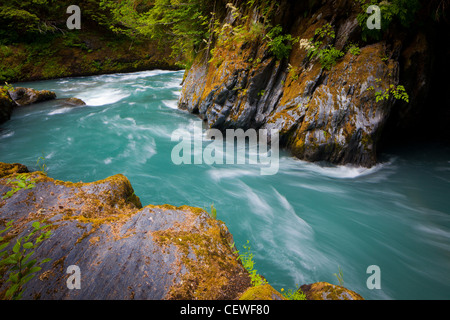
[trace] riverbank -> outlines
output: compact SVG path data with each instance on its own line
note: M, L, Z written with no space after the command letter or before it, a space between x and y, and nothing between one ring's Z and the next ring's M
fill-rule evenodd
M148 41L134 41L124 36L114 34L104 31L87 30L85 31L72 31L61 34L45 37L40 41L29 43L19 43L4 45L0 45L0 83L5 81L9 83L50 79L66 77L71 77L139 71L156 69L177 70L181 68L176 59L170 57L170 49L159 48L156 42Z

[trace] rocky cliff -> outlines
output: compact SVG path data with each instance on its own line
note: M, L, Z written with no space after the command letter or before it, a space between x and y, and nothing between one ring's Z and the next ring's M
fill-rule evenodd
M438 27L448 28L448 23L438 24L430 21L425 9L418 13L427 27L412 27L408 29L394 24L379 40L362 41L362 28L357 20L362 8L357 1L343 0L331 1L278 1L266 6L247 6L239 2L222 4L226 11L217 15L215 38L204 51L200 53L186 76L178 107L198 115L206 121L209 127L221 129L235 128L276 129L280 131L280 142L298 158L310 161L326 161L337 164L351 164L369 167L377 163L380 147L407 132L414 132L423 119L430 96L437 97L437 101L449 101L440 90L433 89L434 79L439 68L436 64L449 65L444 59L436 58L437 47L441 46L448 52L447 46L433 40L433 33ZM279 25L289 37L292 49L285 57L276 56L271 48L273 40L265 29L268 11L272 11L271 26ZM437 125L441 117L448 117L448 109L436 106L434 116L434 131L445 132L443 124ZM328 48L326 59L322 59L309 51L314 43L318 46L316 50ZM401 88L406 94L401 98Z

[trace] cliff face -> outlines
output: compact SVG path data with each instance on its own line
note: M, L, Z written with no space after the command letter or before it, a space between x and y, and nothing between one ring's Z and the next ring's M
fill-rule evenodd
M298 158L310 161L327 161L337 164L352 164L370 167L376 163L379 146L388 122L390 130L398 130L404 118L400 113L407 114L416 120L430 92L433 67L431 45L425 32L416 33L414 37L404 32L389 34L380 42L361 42L361 28L356 19L362 8L354 1L325 1L308 7L307 2L297 3L280 1L272 20L295 39L317 39L317 30L331 26L335 37L325 37L322 42L342 51L342 56L331 67L324 67L318 58L309 59L304 40L294 44L288 57L280 59L271 54L266 36L254 33L249 37L235 37L230 45L230 33L221 32L213 45L213 58L206 50L200 54L186 76L179 104L180 108L188 110L204 119L210 127L224 130L228 128L278 129L280 133L280 142ZM242 24L246 26L254 25L265 19L261 9L245 9L240 16L233 5L228 5L227 13L221 21L223 28L233 29ZM396 99L391 95L379 100L375 93L389 92L390 88L396 88L403 83L409 95L410 104ZM359 53L347 49L350 43L360 43Z

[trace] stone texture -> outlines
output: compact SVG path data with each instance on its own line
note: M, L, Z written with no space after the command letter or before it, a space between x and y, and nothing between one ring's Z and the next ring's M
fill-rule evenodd
M353 2L345 0L317 3L307 11L304 3L281 1L282 10L278 10L274 19L283 24L284 32L300 39L313 39L316 30L328 23L332 25L336 34L335 39L326 39L328 43L346 53L330 71L323 68L317 59L310 60L305 49L295 44L288 59L279 61L270 54L267 42L262 36L228 42L224 35L215 42L213 60L202 52L186 75L179 103L180 107L198 114L212 128L217 128L223 131L229 128L256 129L264 128L280 130L280 145L291 151L294 156L307 161L325 161L335 164L349 164L370 167L377 163L380 139L388 121L396 106L411 115L413 111L391 96L386 100L376 101L375 92L384 92L392 86L400 85L400 66L401 40L390 40L361 44L361 55L355 55L344 51L347 45L360 39L360 28L356 20L360 7ZM410 68L412 75L405 84L412 102L417 95L423 95L429 82L423 80L431 74L418 68ZM222 21L235 26L263 20L257 10L242 11L247 20L232 19L233 13L229 8L228 13ZM410 64L419 51L422 57L429 54L419 35L414 45L405 48L403 58ZM416 102L409 107L417 110Z
M277 291L271 286L268 284L264 285L249 288L239 299L242 300L286 300L286 299L282 294Z
M122 300L135 299L236 299L251 285L249 276L231 249L232 237L223 222L213 219L202 209L187 207L174 207L169 205L141 207L140 202L127 178L121 175L114 176L104 180L91 183L76 183L56 181L38 172L25 174L28 180L36 183L34 188L20 191L0 202L0 226L4 226L7 221L14 220L14 227L6 236L12 245L17 238L29 234L33 221L43 221L51 227L52 235L36 249L35 257L39 259L51 258L27 285L23 294L23 299L75 299L79 300L88 299ZM79 266L81 273L81 289L68 290L66 282L69 276L66 272L70 265ZM17 176L13 174L0 178L0 196L10 190L7 180ZM0 282L0 296L4 294L8 286ZM4 268L0 277L5 279ZM7 173L15 172L7 168Z
M360 295L356 293L341 286L334 285L326 282L320 282L312 284L299 287L306 296L307 300L364 300Z
M56 98L56 93L51 91L45 90L41 90L41 91L30 88L17 87L9 91L11 98L15 101L18 106L26 106L31 104L45 101L52 100Z

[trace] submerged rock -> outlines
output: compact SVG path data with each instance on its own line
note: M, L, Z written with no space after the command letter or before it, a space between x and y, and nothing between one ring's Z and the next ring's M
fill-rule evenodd
M78 98L66 98L62 99L58 99L56 100L64 105L71 106L85 106L86 104L84 101Z
M18 87L9 91L11 98L15 101L18 106L26 106L35 103L56 99L56 93L52 91L45 90L41 90L41 91L29 88Z
M190 207L150 206L143 208L126 176L118 175L93 183L76 183L56 181L38 172L21 174L35 184L34 188L20 190L0 203L1 230L7 221L14 220L14 227L7 235L11 246L17 238L29 234L33 221L43 221L51 227L52 235L35 250L36 259L52 258L50 262L45 263L42 270L27 284L22 299L106 299L111 300L134 299L237 299L250 285L250 278L231 248L232 237L224 223L211 218L204 210ZM79 266L81 289L69 289L67 285L69 266ZM5 195L11 188L7 180L18 176L14 174L0 178L0 196ZM0 296L5 292L8 284L0 282ZM10 167L4 166L8 172L14 172L15 164ZM3 279L8 275L0 274Z

